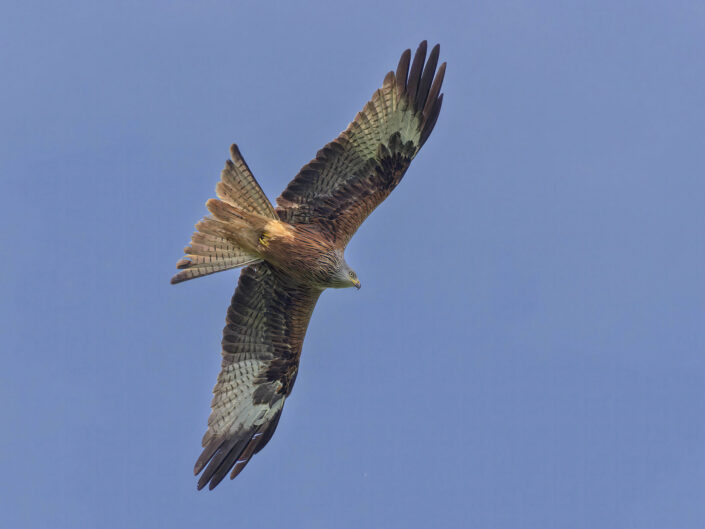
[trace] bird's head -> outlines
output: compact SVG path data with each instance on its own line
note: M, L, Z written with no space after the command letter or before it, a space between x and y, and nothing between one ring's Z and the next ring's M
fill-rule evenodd
M361 289L361 284L354 270L343 260L334 277L334 288L341 288L354 287L358 289Z

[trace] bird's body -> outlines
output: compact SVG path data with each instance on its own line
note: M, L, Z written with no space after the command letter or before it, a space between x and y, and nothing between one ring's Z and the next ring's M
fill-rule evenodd
M315 227L308 225L292 225L279 221L274 221L265 228L264 234L260 238L259 248L264 260L296 281L322 289L350 286L349 284L341 285L337 280L336 272L344 261L343 254L344 250L338 247L333 239L326 233Z
M361 287L356 274L345 261L344 253L348 242L361 223L394 189L435 125L442 102L441 86L445 70L445 63L436 71L439 47L435 46L426 62L426 42L422 42L411 64L410 49L403 53L396 72L389 72L382 87L342 134L324 148L298 174L272 206L257 183L236 146L231 146L231 161L227 162L216 189L219 199L210 199L206 204L212 215L198 223L190 244L185 250L187 257L176 264L181 271L171 280L175 283L232 268L245 266L228 310L222 343L222 368L215 387L209 426L203 440L203 451L196 464L195 473L203 471L197 487L215 487L230 471L233 479L270 439L296 379L304 337L316 302L324 288Z

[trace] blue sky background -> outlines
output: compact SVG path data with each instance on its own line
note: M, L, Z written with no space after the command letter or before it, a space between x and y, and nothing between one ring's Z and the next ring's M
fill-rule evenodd
M2 369L0 373L0 526L13 528L258 527L693 528L705 525L705 213L705 4L701 2L532 2L490 0L470 2L136 2L5 2L0 23L0 164ZM176 262L213 191L231 142L237 142L267 195L273 200L302 165L347 125L406 49L424 39L441 43L441 59L448 61L444 107L435 131L399 187L358 233L345 254L362 279L363 289L324 293L310 324L297 383L273 440L235 481L198 494L192 473L220 360L220 334L237 273L232 271L176 286L168 284Z

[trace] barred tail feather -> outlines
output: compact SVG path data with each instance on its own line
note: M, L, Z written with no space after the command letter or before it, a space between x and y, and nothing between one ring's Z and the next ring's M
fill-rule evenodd
M232 161L228 160L225 167L221 173L221 181L217 184L216 191L219 198L224 201L247 213L253 213L273 219L278 219L271 204L258 184L236 145L234 143L230 149Z
M215 188L219 199L210 199L206 204L213 217L206 217L195 226L197 230L192 237L191 244L185 248L186 257L177 263L177 268L181 270L170 280L173 284L233 268L241 267L259 262L261 258L256 251L257 241L262 229L270 220L278 218L271 204L256 181L236 145L231 145L231 156L221 174L221 179Z
M255 263L260 261L259 257L242 249L225 238L216 234L221 231L213 219L206 219L198 224L197 228L205 228L206 231L198 231L194 233L190 245L185 248L186 258L180 260L176 265L181 271L170 280L172 284L178 283L222 271Z

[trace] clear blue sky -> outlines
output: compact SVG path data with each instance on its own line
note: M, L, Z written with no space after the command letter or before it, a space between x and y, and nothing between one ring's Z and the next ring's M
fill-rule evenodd
M0 24L0 160L2 369L0 373L0 526L9 528L150 527L328 528L395 527L551 528L701 528L705 522L705 91L705 4L701 2L486 2L236 2L6 2ZM232 271L173 287L168 280L216 182L231 143L236 141L268 196L273 200L302 165L348 124L397 61L400 52L424 39L441 43L441 59L448 61L444 107L435 131L397 190L357 233L346 254L365 286L323 294L309 328L297 383L273 440L235 481L198 494L192 473L220 363L220 331L238 272Z

